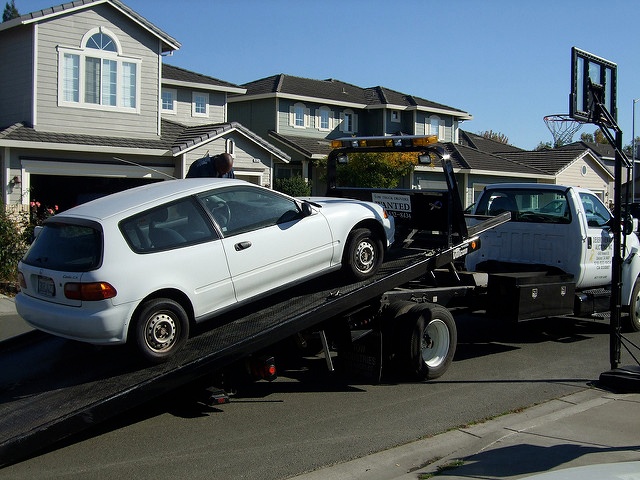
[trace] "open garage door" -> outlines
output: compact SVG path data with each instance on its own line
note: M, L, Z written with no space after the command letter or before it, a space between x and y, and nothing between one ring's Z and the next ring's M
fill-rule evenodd
M44 175L35 174L30 176L30 197L32 202L37 201L44 207L54 208L57 204L59 212L94 199L131 188L162 180L145 178L121 178Z

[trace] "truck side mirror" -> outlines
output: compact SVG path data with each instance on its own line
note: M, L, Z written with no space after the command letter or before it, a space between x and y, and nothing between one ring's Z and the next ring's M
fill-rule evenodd
M630 215L626 215L624 219L622 219L622 229L625 235L628 235L638 230L638 219Z

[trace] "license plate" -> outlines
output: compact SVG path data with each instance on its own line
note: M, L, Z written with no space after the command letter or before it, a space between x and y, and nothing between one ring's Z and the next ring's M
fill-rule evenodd
M48 277L38 276L38 293L43 296L50 297L55 296L55 285L52 279Z

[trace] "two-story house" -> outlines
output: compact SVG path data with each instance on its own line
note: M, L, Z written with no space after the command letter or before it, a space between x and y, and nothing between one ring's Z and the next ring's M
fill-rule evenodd
M368 136L406 134L411 135L436 134L442 142L457 142L460 122L473 118L467 112L383 87L362 88L336 79L318 80L279 74L241 85L246 89L246 94L231 94L228 99L229 118L237 121L272 142L290 155L292 162L278 165L275 173L277 177L288 177L296 174L311 181L315 192L321 193L322 189L313 170L314 161L325 157L329 151L329 143L331 139L347 136ZM432 175L427 169L423 171L418 166L410 182L417 185L425 175Z
M275 163L288 163L289 156L237 122L227 122L227 95L244 93L245 89L233 84L163 64L164 57L181 48L178 41L117 0L84 0L30 13L0 24L0 148L2 203L29 205L30 200L64 209L86 200L146 182L183 177L191 163L198 158L227 151L235 155L235 176L270 186Z

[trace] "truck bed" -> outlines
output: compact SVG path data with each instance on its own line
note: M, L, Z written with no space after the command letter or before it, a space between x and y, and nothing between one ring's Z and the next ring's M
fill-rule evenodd
M3 373L0 383L0 466L16 462L47 446L176 388L184 387L237 360L299 332L400 285L420 277L430 270L451 262L455 253L452 248L435 253L401 248L390 255L374 278L361 283L345 283L340 274L331 274L296 286L216 318L200 326L181 352L164 364L151 366L139 364L125 347L96 347L35 332L3 342L0 355L0 369Z

